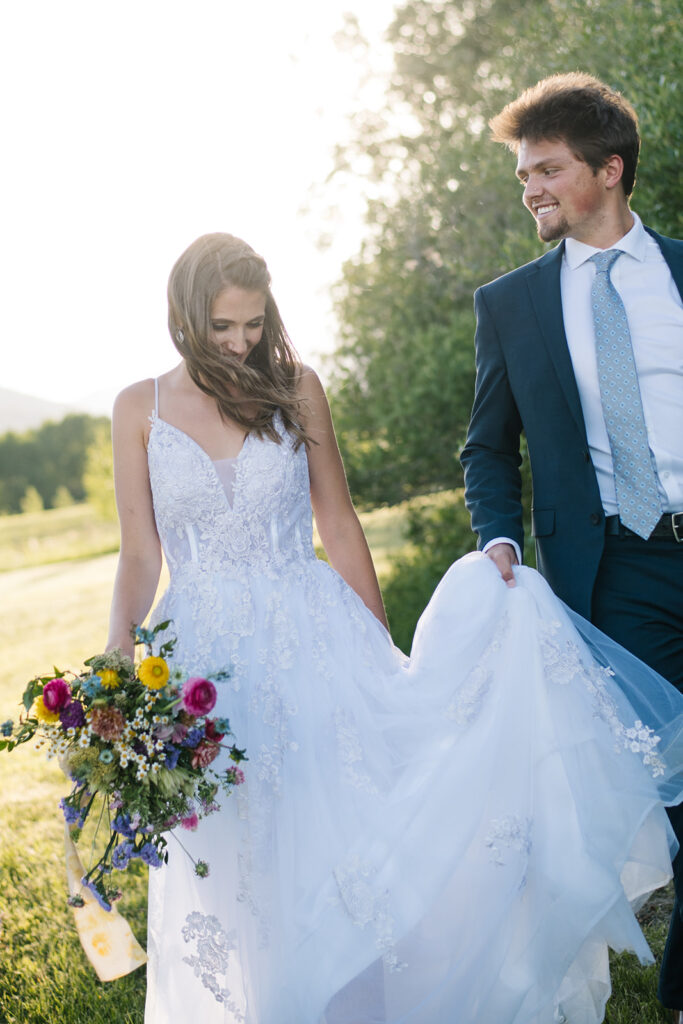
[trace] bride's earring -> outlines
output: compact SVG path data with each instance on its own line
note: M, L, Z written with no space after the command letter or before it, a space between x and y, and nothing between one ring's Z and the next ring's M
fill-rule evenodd
M181 328L176 331L175 337L177 342L182 345L185 341L185 337Z

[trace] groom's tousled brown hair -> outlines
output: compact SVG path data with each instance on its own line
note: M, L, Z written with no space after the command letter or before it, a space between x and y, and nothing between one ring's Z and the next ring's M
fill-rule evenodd
M548 77L525 91L489 121L493 140L504 144L516 153L522 140L562 139L576 156L590 166L595 174L611 156L617 154L623 161L622 182L626 198L633 192L640 145L637 114L629 102L618 92L592 76L580 71Z

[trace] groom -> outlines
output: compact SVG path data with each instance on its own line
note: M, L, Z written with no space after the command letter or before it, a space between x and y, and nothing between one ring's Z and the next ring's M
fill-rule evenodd
M646 229L629 206L640 146L636 113L621 95L589 75L575 73L549 77L526 91L490 122L494 138L515 152L524 203L534 217L541 241L561 243L538 259L480 288L475 295L477 383L470 427L463 455L466 500L479 543L513 587L512 567L520 561L523 541L520 472L520 433L526 434L533 478L532 528L540 571L563 600L683 690L683 243ZM683 851L676 859L676 902L660 977L659 998L683 1022ZM679 839L683 839L683 810L678 806L670 815Z

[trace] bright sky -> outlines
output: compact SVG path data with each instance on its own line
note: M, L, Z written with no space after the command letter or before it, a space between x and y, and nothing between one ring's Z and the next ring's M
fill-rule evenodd
M165 283L174 260L197 235L221 229L243 237L266 258L273 278L273 290L290 333L304 359L320 367L316 354L330 350L334 332L328 288L339 275L341 261L356 251L361 235L362 183L343 192L324 182L332 167L332 148L350 135L349 117L373 96L359 85L366 70L362 54L340 50L333 41L347 11L355 14L371 47L367 58L380 79L392 60L382 35L392 18L395 0L121 0L109 5L93 0L30 0L4 4L0 16L0 87L5 98L0 123L2 134L2 328L0 386L68 404L102 391L109 401L123 385L170 369L177 358L166 329ZM324 254L316 246L318 235L331 229L335 244ZM336 223L325 222L321 213L328 204L340 208Z

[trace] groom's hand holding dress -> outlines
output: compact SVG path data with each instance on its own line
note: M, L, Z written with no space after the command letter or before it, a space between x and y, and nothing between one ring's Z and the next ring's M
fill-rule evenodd
M683 243L647 229L629 207L640 145L636 112L621 95L588 75L578 73L548 78L525 92L492 120L493 137L517 154L517 176L524 189L523 202L534 217L541 241L561 243L535 261L481 287L474 298L477 315L477 384L468 438L462 454L466 499L480 545L510 583L515 546L521 547L520 434L526 435L533 476L532 528L540 571L564 601L683 690L683 362ZM683 1008L683 853L675 861L677 900L662 969L659 996L665 1006ZM671 819L679 839L683 838L683 811L673 807Z

